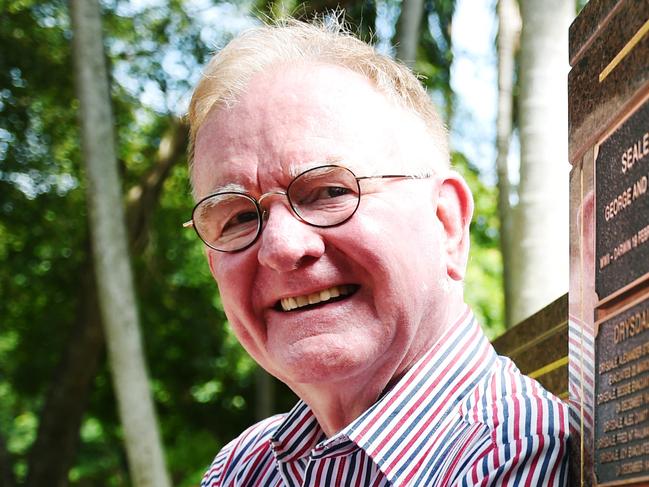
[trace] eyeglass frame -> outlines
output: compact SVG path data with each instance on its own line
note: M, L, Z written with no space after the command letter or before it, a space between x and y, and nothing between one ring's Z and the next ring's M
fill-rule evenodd
M201 241L210 248L219 252L228 253L235 253L243 251L254 245L259 238L263 230L263 223L268 217L269 210L262 208L261 204L264 199L269 196L278 195L286 196L290 208L292 212L298 220L310 226L318 228L333 228L342 225L348 221L354 216L360 205L362 194L360 183L361 180L373 179L393 179L397 178L426 179L433 176L428 175L424 176L416 175L396 175L392 174L384 175L362 176L356 176L352 170L344 166L333 164L327 164L309 168L295 176L288 185L285 191L277 190L269 191L256 198L245 192L239 191L218 191L201 198L195 205L192 211L192 217L189 221L182 223L183 228L192 227ZM297 179L312 171L325 168L339 168L347 171L353 176L356 181L358 192L358 196L356 206L349 216L337 223L325 225L314 224L304 219L296 209L289 195L290 189ZM197 228L194 224L194 214L199 206L205 201L216 196L225 195L229 194L243 196L251 201L254 205L258 214L257 223L257 228L255 236L250 243L236 250L224 250L216 248L205 240L200 234Z

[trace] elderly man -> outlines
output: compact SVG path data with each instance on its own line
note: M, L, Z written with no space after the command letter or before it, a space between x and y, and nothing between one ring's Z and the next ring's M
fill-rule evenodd
M409 70L335 27L324 28L293 22L287 25L258 27L234 40L214 57L197 87L190 106L192 182L197 203L190 223L205 243L209 266L218 286L228 319L241 344L262 367L291 387L302 400L287 414L274 416L250 428L221 450L203 479L203 486L563 485L566 480L567 415L562 403L520 373L508 359L498 357L462 299L473 202L465 181L450 169L445 131L425 91Z

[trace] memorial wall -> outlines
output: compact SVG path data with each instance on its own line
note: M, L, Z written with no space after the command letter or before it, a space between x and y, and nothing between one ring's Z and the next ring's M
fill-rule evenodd
M570 194L570 253L571 277L569 297L569 395L572 442L571 481L572 485L649 485L649 0L590 0L570 28L569 120Z

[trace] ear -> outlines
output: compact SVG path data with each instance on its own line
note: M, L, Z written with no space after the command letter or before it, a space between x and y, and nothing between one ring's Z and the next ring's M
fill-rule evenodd
M453 171L444 176L439 189L437 211L437 216L443 228L444 239L442 243L442 248L446 253L447 273L450 278L459 281L464 278L468 256L470 241L469 229L473 212L473 199L471 191L462 177Z

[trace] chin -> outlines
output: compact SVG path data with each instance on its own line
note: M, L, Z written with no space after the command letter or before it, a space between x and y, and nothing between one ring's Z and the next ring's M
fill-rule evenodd
M348 350L325 350L321 347L317 349L308 351L302 350L282 359L282 379L289 384L320 384L341 382L360 374L367 366L367 362Z

